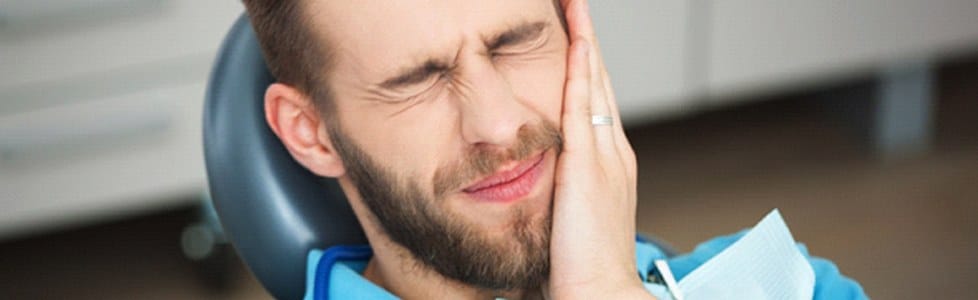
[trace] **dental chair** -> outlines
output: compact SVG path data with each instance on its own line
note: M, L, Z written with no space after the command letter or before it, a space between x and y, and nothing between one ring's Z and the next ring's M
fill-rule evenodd
M311 249L326 249L335 245L367 245L367 240L337 181L316 176L294 161L279 140L266 125L263 102L266 88L276 81L267 69L254 32L246 15L242 15L233 25L223 42L212 70L205 101L203 133L206 166L211 196L225 234L239 255L270 294L279 299L301 299L305 293L307 255ZM651 242L670 252L667 245L652 239Z
M238 253L265 288L277 299L301 299L304 292L307 253L312 249L324 249L341 244L354 245L367 243L366 238L337 182L316 176L295 162L266 124L263 107L265 90L275 80L266 68L257 40L247 16L243 15L234 24L225 38L212 71L206 96L203 127L206 166L211 195L224 231Z

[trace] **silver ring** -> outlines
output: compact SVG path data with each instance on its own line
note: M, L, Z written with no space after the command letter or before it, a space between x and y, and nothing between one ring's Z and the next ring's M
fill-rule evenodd
M595 126L599 126L612 125L613 123L613 119L611 116L607 115L592 115L591 120L592 125Z

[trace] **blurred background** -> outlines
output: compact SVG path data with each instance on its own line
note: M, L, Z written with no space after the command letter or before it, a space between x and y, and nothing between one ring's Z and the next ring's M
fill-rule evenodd
M640 161L638 228L688 252L699 242L753 225L770 210L779 207L794 235L816 255L835 260L842 272L860 281L871 297L879 299L978 299L978 80L978 0L827 0L813 1L737 0L592 1L592 10L629 135ZM201 141L201 113L207 75L223 35L243 9L238 1L144 0L0 0L0 299L265 299L269 297L234 254L209 210Z

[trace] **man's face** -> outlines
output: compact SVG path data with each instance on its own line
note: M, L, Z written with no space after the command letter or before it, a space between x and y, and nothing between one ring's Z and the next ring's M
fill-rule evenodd
M484 1L430 0L364 0L360 1L314 1L308 6L314 26L332 55L327 81L336 107L336 128L331 128L331 138L351 179L382 230L395 242L407 248L414 257L447 277L488 288L505 289L536 286L546 278L554 168L560 142L558 126L561 111L567 44L567 39L552 0L504 0Z

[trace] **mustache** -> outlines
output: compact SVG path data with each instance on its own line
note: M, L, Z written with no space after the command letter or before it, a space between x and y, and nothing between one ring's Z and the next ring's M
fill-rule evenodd
M507 149L501 150L483 147L471 147L464 155L462 159L451 165L436 170L433 181L433 188L436 198L441 198L447 193L461 188L465 184L494 173L502 164L512 161L522 161L543 150L556 149L557 154L561 152L563 141L560 130L552 122L544 121L538 124L523 126L517 133L517 144Z

